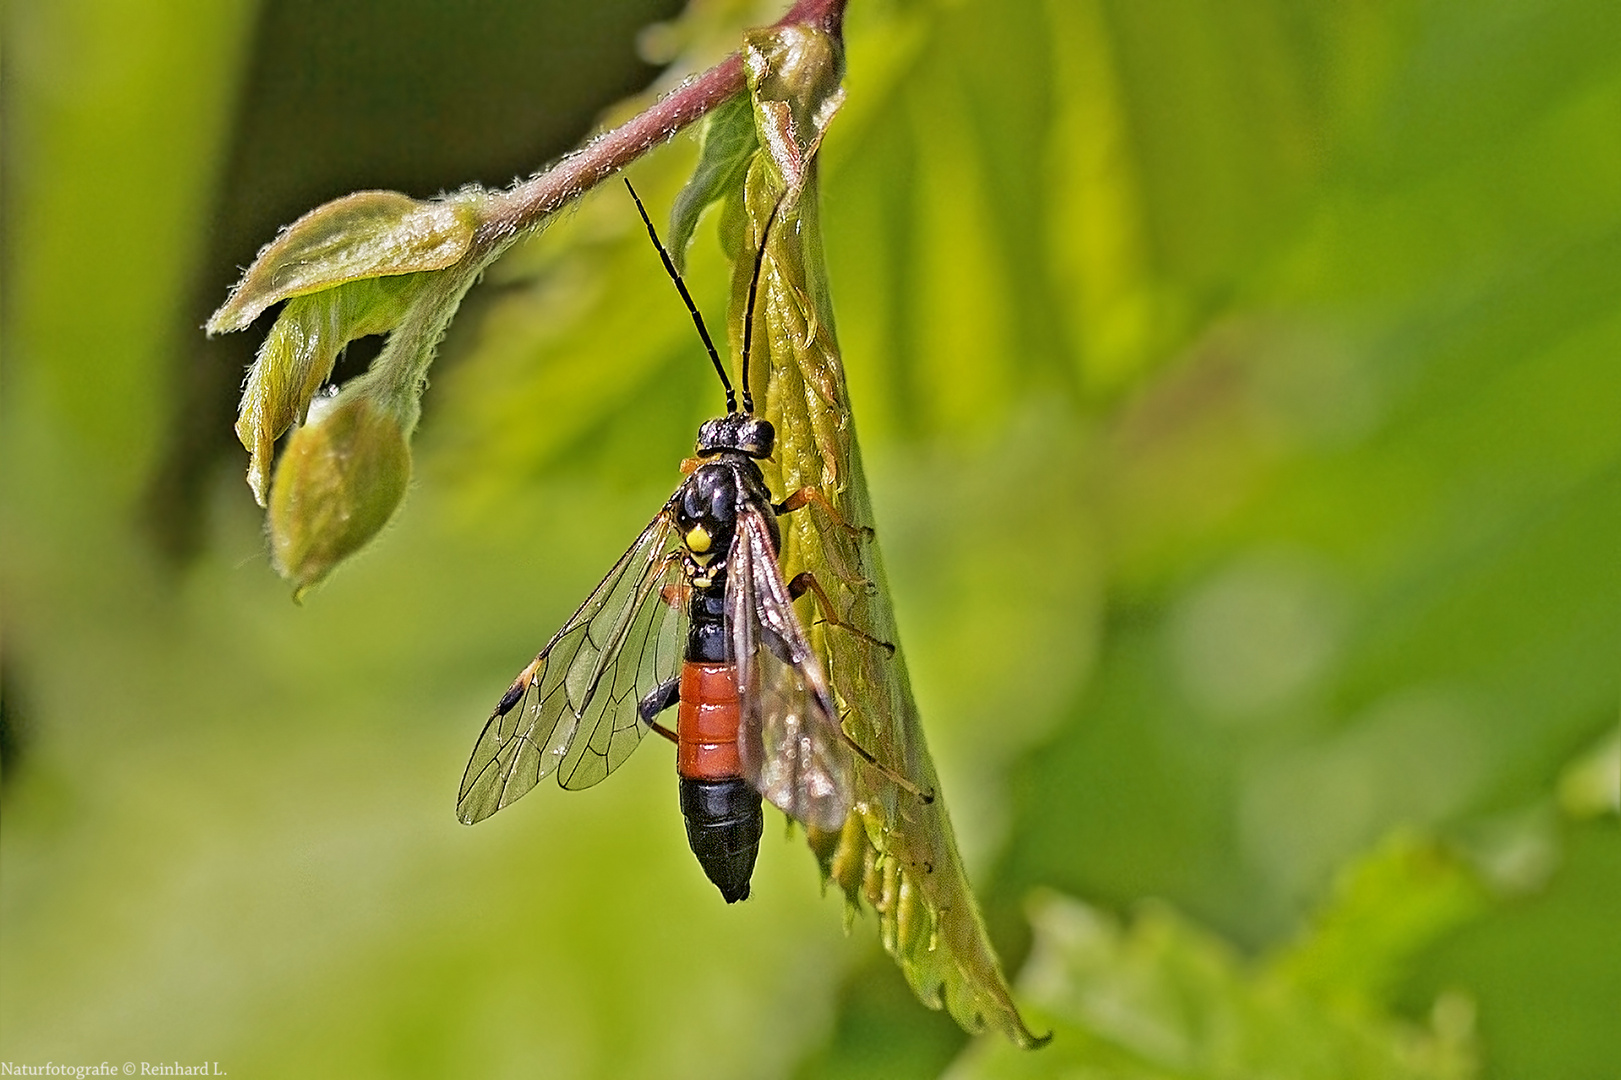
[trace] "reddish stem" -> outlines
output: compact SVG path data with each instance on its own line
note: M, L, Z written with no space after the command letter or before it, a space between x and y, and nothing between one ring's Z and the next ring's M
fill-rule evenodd
M547 170L492 199L489 211L474 246L486 252L499 248L515 236L538 223L745 88L741 54L735 52L719 64L687 82L621 126L600 135ZM800 0L773 26L810 25L839 37L846 0Z

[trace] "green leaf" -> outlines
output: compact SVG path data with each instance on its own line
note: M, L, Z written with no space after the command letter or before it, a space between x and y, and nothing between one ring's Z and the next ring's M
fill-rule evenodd
M783 522L784 573L812 572L828 594L842 627L817 619L810 634L824 661L848 734L884 767L859 766L856 808L840 833L810 832L809 841L825 876L839 885L852 912L864 902L878 917L880 938L921 1000L932 1008L945 1008L969 1032L995 1028L1024 1048L1042 1045L1019 1015L968 883L910 685L890 602L833 319L813 180L815 149L843 94L837 87L840 50L804 26L787 31L754 31L744 52L763 145L752 165L743 197L730 203L724 227L733 259L732 332L737 353L760 233L774 209L778 213L768 239L752 338L754 352L747 382L778 434L777 453L765 470L774 490L785 494L813 487L833 510L814 502Z
M685 254L698 221L704 210L738 189L742 184L750 162L758 146L751 102L748 96L741 94L710 112L704 124L699 162L672 205L668 247L678 269L685 270Z
M302 216L262 249L222 307L215 312L206 326L210 334L240 330L273 303L359 279L442 269L460 260L470 250L478 218L473 202L478 193L425 202L391 191L361 191L332 201Z
M1351 1007L1368 1007L1391 998L1417 953L1484 913L1492 900L1483 882L1458 857L1439 844L1410 834L1399 834L1350 866L1342 875L1330 899L1301 940L1280 952L1273 964L1273 971L1324 1000L1342 1001Z
M1145 904L1127 926L1078 900L1045 891L1031 905L1037 941L1019 983L1056 1029L1052 1047L1037 1059L986 1040L965 1053L950 1074L957 1080L1073 1075L1106 1076L1119 1080L1215 1080L1234 1077L1288 1077L1292 1080L1333 1080L1350 1077L1396 1080L1461 1080L1476 1075L1472 1005L1452 994L1437 1001L1428 1026L1396 1019L1373 1007L1348 1008L1270 968L1250 966L1230 945L1160 904ZM1383 929L1368 923L1377 939Z

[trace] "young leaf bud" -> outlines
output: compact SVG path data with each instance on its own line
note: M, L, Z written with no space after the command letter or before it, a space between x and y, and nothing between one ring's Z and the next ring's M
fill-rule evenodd
M268 520L274 566L281 575L295 586L295 600L378 534L399 507L409 483L411 467L410 450L400 416L383 401L373 397L364 386L352 384L326 407L312 410L310 422L295 432L276 470L270 498Z
M360 279L288 300L260 349L245 386L236 427L238 437L251 456L247 479L260 505L264 505L274 441L301 419L317 391L331 374L337 355L352 339L393 330L426 282L427 274L410 274L395 277Z
M265 246L206 326L209 335L243 329L271 304L366 278L387 277L444 269L458 261L469 249L477 223L477 193L470 191L426 203L392 191L362 191L337 199L305 214Z

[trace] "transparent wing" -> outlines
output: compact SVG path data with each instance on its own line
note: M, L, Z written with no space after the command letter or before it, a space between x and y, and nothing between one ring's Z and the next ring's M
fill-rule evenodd
M671 543L675 528L672 506L665 506L584 602L503 695L476 744L460 786L457 807L459 820L473 824L516 800L555 770L564 788L584 788L603 779L633 752L645 730L636 710L641 696L679 673L687 623L686 584L677 547Z
M740 512L728 563L726 608L738 672L741 706L739 749L744 775L763 796L794 819L829 831L842 827L851 807L851 755L837 720L826 676L800 625L779 568L766 521L757 510Z

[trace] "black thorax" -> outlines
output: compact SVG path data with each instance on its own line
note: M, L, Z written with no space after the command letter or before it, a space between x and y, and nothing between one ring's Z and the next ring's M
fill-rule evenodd
M715 663L734 660L725 623L725 593L729 557L741 514L755 512L768 524L774 549L781 543L773 505L760 468L748 454L738 449L716 449L687 479L674 497L676 521L684 548L683 565L691 587L686 660Z

